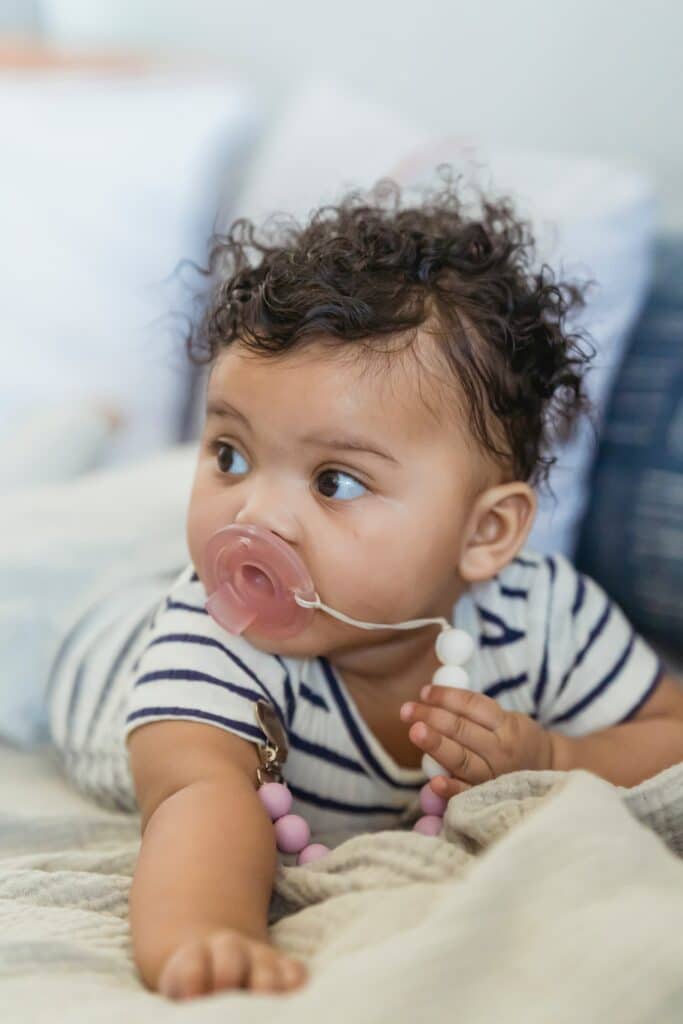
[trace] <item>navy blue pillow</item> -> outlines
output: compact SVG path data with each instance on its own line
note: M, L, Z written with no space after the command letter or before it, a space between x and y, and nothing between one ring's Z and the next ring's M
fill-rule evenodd
M647 304L634 330L609 403L593 470L589 504L583 521L575 561L578 568L598 581L621 607L641 633L678 655L683 654L683 236L659 241L655 257L655 276Z

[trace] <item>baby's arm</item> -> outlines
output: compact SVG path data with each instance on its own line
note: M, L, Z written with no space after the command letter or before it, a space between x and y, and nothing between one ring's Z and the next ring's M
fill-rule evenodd
M277 856L272 823L257 795L255 785L258 756L254 745L218 727L187 721L159 721L140 726L128 736L131 766L142 819L142 841L130 895L130 918L135 959L144 984L174 997L192 996L225 988L284 990L300 985L305 973L303 966L280 953L269 943L267 919Z

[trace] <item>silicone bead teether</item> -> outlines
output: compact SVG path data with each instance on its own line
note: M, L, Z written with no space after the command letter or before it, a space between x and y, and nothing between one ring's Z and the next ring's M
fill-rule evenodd
M302 850L297 859L297 864L300 865L312 862L322 857L329 852L329 848L323 844L316 843L307 846Z
M283 853L298 853L297 864L301 865L313 862L329 852L329 848L323 844L317 843L308 845L310 837L310 826L301 816L289 813L292 805L292 796L287 786L280 783L264 783L257 790L258 795L273 821L277 848Z
M458 666L464 664L471 656L474 650L474 642L466 631L455 628L442 630L436 639L435 646L437 657L444 665L453 665Z
M469 684L469 675L461 665L470 658L474 650L474 643L470 635L461 629L451 628L442 630L436 640L435 647L437 656L443 664L437 669L432 678L434 685L466 688ZM423 772L431 779L439 775L450 775L431 755L424 754L421 763ZM425 817L420 818L413 829L423 832L434 827L433 823L426 821L436 812L430 812L426 807L421 795L421 806L426 812ZM437 834L427 831L426 834Z
M436 836L442 831L442 817L434 815L427 815L420 818L414 825L413 830L422 834L430 836Z
M274 825L278 847L282 852L291 853L298 853L308 844L310 837L310 828L305 819L298 815L286 814L284 816L276 820Z
M429 782L425 783L420 792L420 806L426 815L435 815L442 816L447 806L447 801L433 792Z
M284 784L276 783L265 783L260 786L257 793L273 821L290 813L292 805L292 797L290 791Z

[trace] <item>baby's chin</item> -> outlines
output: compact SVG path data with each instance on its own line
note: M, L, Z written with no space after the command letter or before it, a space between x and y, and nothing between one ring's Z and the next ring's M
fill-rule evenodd
M272 634L266 629L259 629L255 626L246 628L242 635L254 648L264 653L286 657L302 659L317 656L323 653L320 648L320 641L316 639L315 632L310 626L303 629L300 633L290 637L278 637Z
M255 625L249 627L241 634L252 646L262 652L289 658L302 659L320 657L351 644L361 631L340 623L331 622L323 612L316 610L309 624L298 633L288 637L278 637L264 628L260 629Z
M316 611L311 624L292 637L277 638L265 629L260 630L255 626L248 627L242 635L253 647L264 653L297 659L328 657L353 648L360 643L367 645L370 641L366 632L343 623L330 622L323 612ZM376 631L371 635L373 641L379 644L396 636L395 630Z

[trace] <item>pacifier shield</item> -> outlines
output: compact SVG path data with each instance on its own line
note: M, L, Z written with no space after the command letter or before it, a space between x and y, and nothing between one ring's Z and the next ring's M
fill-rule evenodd
M204 574L207 586L206 610L226 631L239 635L252 624L277 639L296 635L310 623L315 609L301 607L294 599L294 592L307 600L314 600L316 596L312 580L305 565L291 547L270 531L254 525L234 525L218 529L207 542L204 558Z

